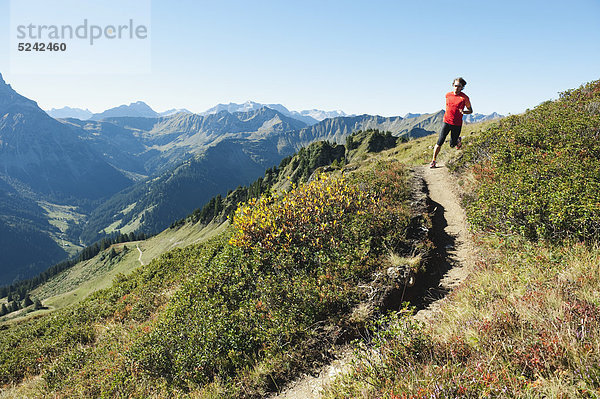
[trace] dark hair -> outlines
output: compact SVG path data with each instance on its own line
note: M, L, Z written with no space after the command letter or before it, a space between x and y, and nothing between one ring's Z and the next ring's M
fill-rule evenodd
M466 86L467 82L461 77L458 77L454 79L452 83L457 82L455 81L459 81L459 82L463 87Z

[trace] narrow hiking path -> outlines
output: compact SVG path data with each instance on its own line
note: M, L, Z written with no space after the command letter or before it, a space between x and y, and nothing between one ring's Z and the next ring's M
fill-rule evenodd
M431 286L426 291L422 302L417 306L419 310L415 315L417 319L425 321L435 318L435 313L439 311L446 294L461 283L475 264L477 258L476 249L468 229L465 212L461 206L455 181L446 167L443 165L437 168L431 169L427 166L414 168L414 174L424 181L429 207L432 213L432 228L430 232L430 237L436 247L432 259L435 269L439 270L438 275L432 277ZM270 399L314 399L319 398L323 387L333 380L336 376L350 370L350 363L353 356L352 350L348 345L339 349L333 361L311 374L306 374L289 384L281 393L271 395Z
M425 299L425 306L417 312L416 317L421 320L426 320L435 316L448 292L459 285L466 277L477 261L477 248L473 242L469 231L465 212L461 205L456 182L446 167L443 165L433 169L426 166L419 167L416 172L421 174L426 184L429 203L432 214L432 226L430 237L434 244L435 248L433 260L437 265L440 275L439 283L428 290Z
M139 246L139 244L136 244L136 247L139 252L139 254L138 261L139 261L141 266L143 266L145 265L142 260L142 257L143 253Z

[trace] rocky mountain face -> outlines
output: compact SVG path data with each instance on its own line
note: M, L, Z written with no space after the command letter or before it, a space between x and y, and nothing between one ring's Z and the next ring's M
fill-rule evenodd
M0 173L26 186L34 193L40 194L52 200L63 200L73 198L93 200L111 195L129 185L130 181L120 172L106 161L102 155L77 136L71 129L47 115L35 102L20 95L2 80L0 84Z
M476 113L463 116L463 121L466 123L474 123L486 121L490 120L499 119L504 117L504 115L501 115L495 112L491 113L493 114L488 114L488 115Z
M0 283L38 273L52 262L60 260L66 256L68 249L60 243L69 234L67 225L59 219L70 218L71 207L89 206L91 202L110 196L132 184L131 180L105 160L103 156L82 140L68 127L47 115L35 102L18 94L0 76L0 195L2 202L0 209ZM61 214L61 206L67 211Z
M159 113L160 116L171 116L180 113L188 114L192 114L192 112L184 108L177 109L173 108Z

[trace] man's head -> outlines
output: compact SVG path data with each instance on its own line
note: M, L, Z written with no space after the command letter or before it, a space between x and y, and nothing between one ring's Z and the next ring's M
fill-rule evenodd
M467 83L462 77L458 77L454 79L453 84L452 83L454 93L457 94L462 91L462 90Z

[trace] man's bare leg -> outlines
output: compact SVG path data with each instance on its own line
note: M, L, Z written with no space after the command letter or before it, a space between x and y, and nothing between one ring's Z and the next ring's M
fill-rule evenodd
M434 147L433 156L432 161L436 161L436 160L441 148L442 147L436 144Z

